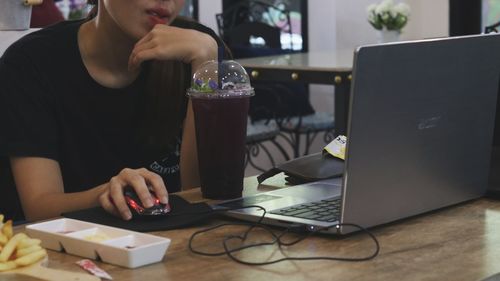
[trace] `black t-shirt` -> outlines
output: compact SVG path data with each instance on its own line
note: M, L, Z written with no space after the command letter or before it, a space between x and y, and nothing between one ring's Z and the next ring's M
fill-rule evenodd
M80 55L77 38L78 31L83 21L73 21L60 23L25 36L8 48L0 60L0 212L15 220L24 219L9 163L9 157L24 156L49 158L58 161L62 172L65 192L76 192L86 190L106 182L124 168L137 168L144 167L161 174L170 193L180 190L179 156L181 124L179 124L179 137L174 149L155 151L141 143L137 137L144 112L143 99L147 73L147 66L132 84L120 89L107 88L97 83L87 72ZM209 34L221 42L211 30L197 23L177 20L172 24L184 28L193 28Z

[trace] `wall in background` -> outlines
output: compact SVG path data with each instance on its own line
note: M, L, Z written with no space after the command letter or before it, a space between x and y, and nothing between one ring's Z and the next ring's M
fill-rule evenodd
M377 32L367 21L366 7L371 4L380 2L382 0L358 0L354 1L338 0L315 0L309 2L309 50L314 51L337 49L353 49L357 46L364 44L377 43ZM448 36L449 24L449 0L407 0L402 1L410 5L411 11L410 19L401 36L401 40ZM332 87L311 85L311 94L313 106L320 111L332 110L333 104Z
M412 16L414 20L409 22L407 30L402 39L418 39L449 36L449 0L408 0L407 2L412 8Z
M198 1L199 5L199 21L205 25L216 31L218 30L215 15L222 12L222 0L200 0Z
M377 42L377 31L366 21L366 7L373 3L381 1L367 0L347 1L339 0L335 0L335 6L336 30L336 48L353 48L359 45L373 43ZM411 11L410 19L401 36L401 40L418 39L437 37L448 36L449 24L448 16L449 14L449 7L448 0L408 0L402 1L410 5ZM330 2L327 0L320 0L319 2Z

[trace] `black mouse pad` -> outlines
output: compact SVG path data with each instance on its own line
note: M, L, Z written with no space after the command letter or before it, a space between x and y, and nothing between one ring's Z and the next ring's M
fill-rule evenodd
M167 230L175 229L185 227L207 219L213 214L212 209L205 203L197 203L191 204L181 197L174 195L169 195L169 202L172 209L168 215L159 217L135 217L128 221L123 220L108 213L100 207L91 208L62 214L65 217L115 227L126 229L134 231L145 232Z

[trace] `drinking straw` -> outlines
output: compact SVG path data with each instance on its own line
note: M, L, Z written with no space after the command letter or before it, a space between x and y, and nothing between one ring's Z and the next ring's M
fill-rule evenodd
M222 90L222 76L221 78L223 71L222 67L222 63L224 56L224 48L223 46L219 46L218 49L218 59L217 57L218 63L218 89Z

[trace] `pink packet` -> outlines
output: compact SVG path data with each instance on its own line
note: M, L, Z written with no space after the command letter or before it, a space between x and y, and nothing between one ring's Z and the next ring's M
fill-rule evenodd
M93 262L92 261L87 259L82 259L84 260L77 261L76 264L77 264L82 268L87 271L100 278L111 280L113 279L109 274L100 268Z

